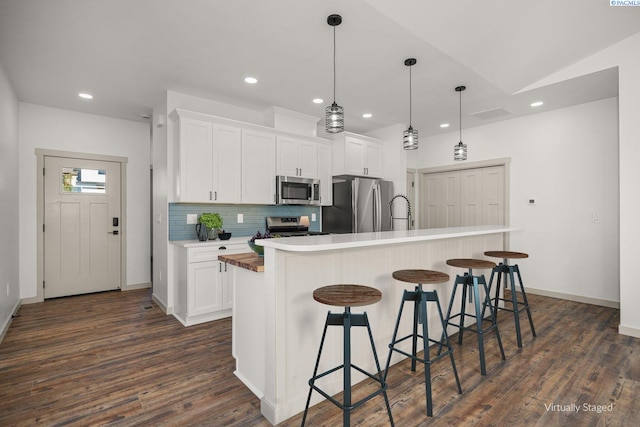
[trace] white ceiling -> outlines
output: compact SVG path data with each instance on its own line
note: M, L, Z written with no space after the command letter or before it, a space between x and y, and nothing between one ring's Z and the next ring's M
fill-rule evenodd
M325 105L317 106L310 101L317 96L332 102L332 67L333 29L325 23L328 14L339 13L344 22L336 28L337 50L337 102L345 108L345 130L361 133L399 123L409 123L409 73L403 61L410 56L418 59L413 69L413 126L424 136L444 132L438 124L449 121L449 131L458 129L458 95L453 88L462 84L468 86L462 97L464 128L617 95L617 69L609 70L529 91L521 90L543 78L640 31L640 7L611 7L608 0L488 0L427 1L421 0L226 0L0 0L0 59L21 101L140 121L160 101L166 89L261 110L274 105L321 118ZM483 121L468 114L504 107L511 115ZM249 74L258 78L260 83L250 87L242 79ZM81 90L95 95L91 102L76 97ZM534 110L528 104L543 99L544 106ZM362 119L363 112L372 112L374 118Z

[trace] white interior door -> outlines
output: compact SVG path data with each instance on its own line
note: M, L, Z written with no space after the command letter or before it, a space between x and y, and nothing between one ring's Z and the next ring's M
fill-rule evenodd
M122 222L120 217L121 191L120 163L112 162L45 156L44 203L44 297L49 298L118 289L121 285L121 238Z

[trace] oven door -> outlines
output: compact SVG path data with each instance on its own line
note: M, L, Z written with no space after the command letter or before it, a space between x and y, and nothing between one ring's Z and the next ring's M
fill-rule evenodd
M319 196L319 180L284 176L277 176L276 180L277 198L277 204L320 205Z

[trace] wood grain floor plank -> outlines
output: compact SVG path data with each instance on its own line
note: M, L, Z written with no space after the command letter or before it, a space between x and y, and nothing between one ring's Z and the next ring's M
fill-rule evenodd
M266 427L270 425L260 414L260 402L233 374L235 362L231 355L231 318L186 328L156 307L146 289L70 297L22 306L0 346L0 425L23 426L153 425L160 426L247 426ZM466 334L463 345L454 344L454 354L464 393L458 395L449 360L443 359L432 366L434 405L434 417L426 417L423 369L411 373L407 359L390 368L388 393L397 427L469 425L551 426L572 425L617 426L640 425L640 406L636 401L640 388L640 339L618 335L619 310L531 295L529 296L538 337L533 338L524 314L521 319L523 348L517 348L512 314L500 312L499 323L507 360L502 362L493 333L486 338L487 377L479 374L477 340L474 334ZM352 424L370 427L389 425L383 397L376 397L352 413ZM307 426L335 426L343 424L340 410L326 401L310 409ZM355 395L365 395L376 388L375 382L367 380L354 387ZM280 427L300 426L300 414L282 423ZM600 405L600 411L584 409L583 405ZM381 359L386 359L386 349L378 349ZM573 404L579 411L562 410Z

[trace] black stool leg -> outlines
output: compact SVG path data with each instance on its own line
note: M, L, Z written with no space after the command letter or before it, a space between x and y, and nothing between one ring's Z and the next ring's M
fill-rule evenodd
M343 427L350 427L351 395L351 342L350 338L351 326L351 317L350 308L346 306L344 315L343 350L343 404L345 408L343 410Z
M478 342L479 355L480 361L481 375L486 375L486 370L484 348L483 326L482 323L482 311L480 308L480 301L478 280L478 276L473 276L473 291L475 307Z
M413 331L412 344L412 352L411 371L415 373L416 367L417 344L418 334L418 325L420 320L419 318L421 315L421 310L423 310L421 299L415 298L414 301ZM417 296L418 293L422 291L421 286L416 286L414 296Z
M310 388L304 412L302 421L301 426L304 427L310 403L310 401L313 389L313 385L318 372L319 364L321 357L323 347L329 322L329 318L331 313L330 310L327 316L323 332L316 362L312 378L309 381Z
M383 395L387 409L390 421L390 426L394 427L394 422L392 416L390 405L387 394L386 390L387 386L386 381L386 373L384 379L381 372L381 368L377 354L373 337L368 319L366 311L363 316L367 329L370 341L375 362L377 371L381 385Z
M463 286L462 291L462 297L460 318L458 338L458 344L461 345L463 340L464 323L466 315L466 310L467 288L467 281L469 276L465 273L466 274L462 277L458 275L456 278L456 282L460 281Z
M426 292L420 292L420 320L422 324L423 346L424 369L427 406L427 415L431 417L433 414L432 392L431 379L431 372L430 365L431 367L429 346L428 323L426 312ZM415 365L415 358L414 363Z
M496 337L498 342L502 360L507 360L504 352L502 343L497 323L496 315L497 309L491 306L486 281L483 275L479 277L479 282L484 286L485 292L485 301L489 303L489 307L491 316L491 325L492 323L491 329L495 329Z
M533 336L536 337L536 334L531 314L530 309L524 288L519 269L518 265L514 265L514 270L517 274L522 294L523 300L527 313L532 332Z
M407 293L406 289L403 293L403 295L398 313L398 315L393 334L391 342L389 345L389 351L386 365L385 370L385 374L383 380L385 383L387 377L391 359L393 352L393 346L395 345L400 322L403 310L404 304L407 299Z
M443 330L439 348L438 355L440 354L440 350L442 347L442 343L444 342L448 349L451 362L458 389L459 394L462 394L462 390L453 356L453 349L450 343L449 338L447 332L447 325L438 299L436 296L436 302L438 310L440 320Z
M514 276L514 269L513 265L508 267L510 281L511 293L511 297L513 308L513 312L516 332L517 340L517 345L520 349L522 346L522 342L520 325L519 314L519 307L516 290Z

